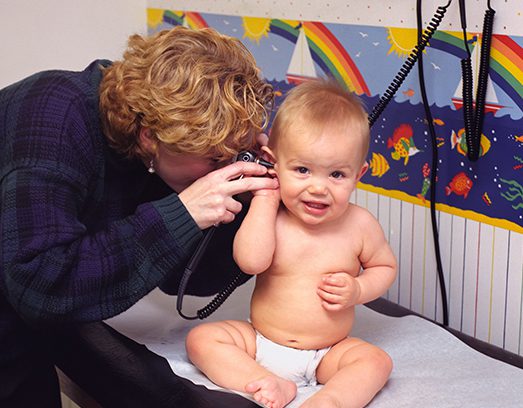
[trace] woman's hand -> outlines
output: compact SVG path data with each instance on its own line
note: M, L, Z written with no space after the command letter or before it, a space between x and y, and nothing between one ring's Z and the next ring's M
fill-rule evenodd
M213 225L232 222L242 208L242 204L232 196L245 192L267 189L278 189L278 181L270 177L254 177L267 175L267 169L260 164L248 162L236 162L214 171L199 179L180 193L179 197L199 227L205 229Z

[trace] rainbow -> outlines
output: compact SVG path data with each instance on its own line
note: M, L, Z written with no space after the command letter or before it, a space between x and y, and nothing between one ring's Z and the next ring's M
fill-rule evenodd
M463 33L453 32L436 31L433 36L429 42L429 47L443 51L451 54L461 59L467 58L467 52L465 48L463 38Z
M301 22L306 35L313 59L324 72L331 75L339 81L347 86L348 89L360 95L363 94L370 96L370 92L361 73L345 49L333 34L324 24L317 22ZM292 21L288 20L272 19L270 26L270 32L280 36L296 44L300 26L294 26Z
M490 76L493 82L497 84L514 102L523 111L523 48L508 36L504 35L493 35L491 47ZM455 32L447 32L437 31L430 41L430 47L449 53L461 59L466 58L467 54L463 42L463 34ZM477 41L477 35L468 41L473 42Z
M183 25L184 19L188 26L193 29L198 29L208 27L207 23L199 13L193 12L175 12L168 10L164 10L163 15L163 22L172 25Z
M523 48L508 36L504 35L494 35L492 39L491 53L490 74L492 79L516 104L523 111Z

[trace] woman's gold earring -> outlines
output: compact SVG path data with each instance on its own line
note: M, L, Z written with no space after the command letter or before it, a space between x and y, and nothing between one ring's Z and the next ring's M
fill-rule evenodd
M154 163L154 159L151 159L149 163L148 173L149 172L151 174L155 173Z

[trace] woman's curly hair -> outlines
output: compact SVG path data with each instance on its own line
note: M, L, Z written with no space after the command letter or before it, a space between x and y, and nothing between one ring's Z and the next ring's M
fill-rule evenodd
M252 55L238 39L220 34L212 28L194 30L179 26L148 37L137 35L131 36L122 60L115 62L105 70L100 89L100 107L104 131L112 147L124 155L146 157L148 152L143 151L139 142L140 127L148 127L156 139L162 142L173 152L198 155L213 154L216 159L229 159L239 151L252 147L255 133L260 132L267 125L268 111L273 99L273 88L260 78L260 71Z

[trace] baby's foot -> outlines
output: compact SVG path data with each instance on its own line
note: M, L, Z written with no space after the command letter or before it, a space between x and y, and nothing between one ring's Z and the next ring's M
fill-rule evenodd
M254 381L246 385L245 390L252 395L255 400L269 408L282 408L284 407L295 398L297 390L296 384L294 382L272 375L267 376Z

